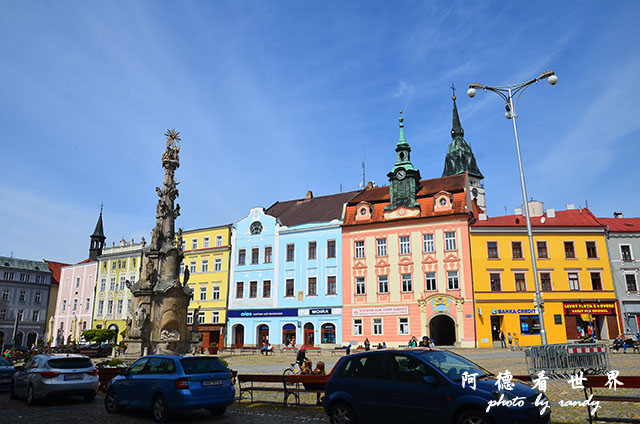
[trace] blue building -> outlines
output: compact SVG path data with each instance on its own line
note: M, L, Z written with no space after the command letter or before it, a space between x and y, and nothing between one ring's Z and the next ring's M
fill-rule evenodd
M306 198L276 203L267 209L253 207L248 216L237 222L233 243L232 270L230 278L227 343L237 346L258 346L267 341L274 345L303 344L324 347L331 347L342 344L341 226L345 203L355 196L357 192L342 193L314 198L309 191Z

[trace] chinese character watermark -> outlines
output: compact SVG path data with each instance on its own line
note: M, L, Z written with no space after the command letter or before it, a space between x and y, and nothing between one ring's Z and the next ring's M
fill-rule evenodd
M465 370L462 374L462 387L464 388L466 384L475 391L476 389L476 379L478 375L478 373L471 373L471 374L466 371Z
M616 378L619 376L619 371L615 370L611 371L607 372L607 376L608 380L605 384L609 387L610 390L612 387L615 392L617 389L617 385L625 385Z
M583 371L580 371L574 375L571 375L571 378L566 382L571 385L573 390L574 389L584 389L583 382L587 380L588 379L584 377L584 375Z
M498 386L498 391L507 390L513 390L514 386L514 383L510 380L512 380L513 376L509 371L510 370L506 370L505 373L500 372L497 377L497 382L494 384Z

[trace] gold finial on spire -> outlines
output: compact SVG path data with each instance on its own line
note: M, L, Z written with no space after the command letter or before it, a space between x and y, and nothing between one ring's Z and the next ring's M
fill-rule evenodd
M455 91L455 87L453 83L452 83L450 87L451 88L453 93L452 100L456 101Z

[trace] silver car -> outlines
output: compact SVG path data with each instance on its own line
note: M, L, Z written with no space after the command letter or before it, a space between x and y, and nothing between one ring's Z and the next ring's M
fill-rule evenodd
M95 398L98 388L98 372L89 357L82 355L66 354L64 355L37 355L27 360L24 365L15 367L16 371L12 379L10 389L12 398L26 397L27 403L31 405L38 400L46 397L76 395L83 396L86 401L91 401Z

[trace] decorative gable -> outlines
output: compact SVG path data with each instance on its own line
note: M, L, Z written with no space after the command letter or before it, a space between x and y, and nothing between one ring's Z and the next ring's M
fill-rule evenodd
M369 221L372 219L373 210L373 206L368 202L361 201L356 207L356 222Z
M434 212L445 211L451 211L453 208L453 198L452 194L446 191L439 191L434 197Z

